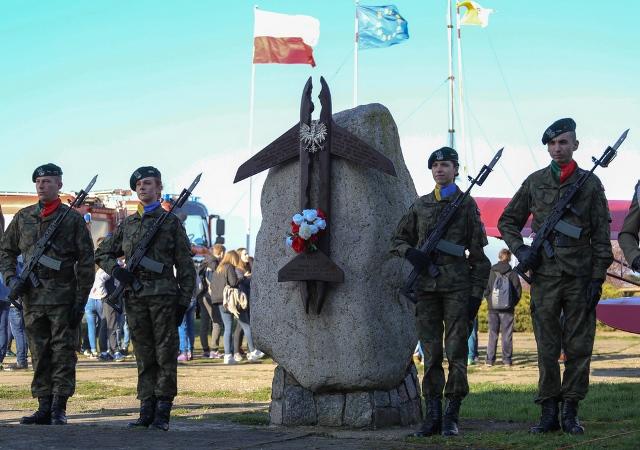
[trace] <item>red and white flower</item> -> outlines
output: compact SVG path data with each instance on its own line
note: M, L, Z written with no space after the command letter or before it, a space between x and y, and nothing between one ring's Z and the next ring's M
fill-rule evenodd
M291 227L291 231L287 233L286 244L290 247L297 253L308 252L317 250L316 244L320 235L323 233L327 226L326 215L321 209L304 209L301 214L295 214L292 218Z

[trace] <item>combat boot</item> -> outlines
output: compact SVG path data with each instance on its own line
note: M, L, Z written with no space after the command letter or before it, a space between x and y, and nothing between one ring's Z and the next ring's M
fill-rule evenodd
M39 405L38 410L29 416L22 417L20 421L21 424L51 425L51 408L52 396L48 396L38 397L38 401Z
M172 400L168 397L159 397L156 406L155 413L155 417L153 421L152 426L164 431L168 431L169 428L170 414L172 406Z
M529 432L535 434L552 432L560 429L560 424L558 419L559 409L557 400L554 398L543 400L541 405L542 411L539 424L530 428Z
M562 403L561 415L561 419L562 428L565 433L574 434L584 434L584 427L580 425L577 415L578 406L578 402L573 400L564 400Z
M153 396L140 402L140 409L139 418L134 422L129 422L127 426L129 428L143 427L146 428L154 421L155 412L156 408L156 400L155 396Z
M461 405L461 399L456 397L447 398L445 411L444 412L442 428L442 436L457 436L459 432L458 429L459 413Z
M53 397L51 409L51 423L54 425L67 425L66 408L68 396L66 396L55 394Z
M442 403L440 398L429 398L426 402L427 410L425 419L420 429L412 434L413 437L427 437L440 434L442 427Z

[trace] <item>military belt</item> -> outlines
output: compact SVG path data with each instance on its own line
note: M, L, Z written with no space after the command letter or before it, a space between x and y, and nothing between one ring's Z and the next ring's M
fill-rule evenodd
M582 236L577 239L567 236L561 233L554 233L553 240L554 245L558 248L587 246L590 245L590 240L589 236Z
M75 277L75 271L73 266L63 267L58 271L44 266L38 265L35 271L36 276L40 279L56 279L64 281L72 281Z
M140 271L135 273L136 278L141 281L149 281L163 279L168 279L172 277L172 271L164 271L161 273L157 273L146 271Z
M435 257L434 264L439 265L446 265L458 263L465 261L466 257L459 257L445 254L439 253L437 257L436 258Z

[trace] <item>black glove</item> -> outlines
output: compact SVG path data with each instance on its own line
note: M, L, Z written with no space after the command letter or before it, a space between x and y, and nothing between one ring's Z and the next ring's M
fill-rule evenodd
M636 272L640 272L640 256L637 256L633 261L631 265L631 268Z
M176 305L176 313L175 317L176 327L180 326L184 318L184 316L188 308L188 307L181 304L177 304L179 305Z
M122 283L126 285L132 285L135 280L134 274L126 269L116 265L112 272L112 276L116 279Z
M593 311L596 307L601 297L602 291L602 285L605 280L596 279L592 279L587 289L587 296L588 312Z
M480 306L481 306L482 298L478 298L473 296L470 296L468 301L468 305L469 321L473 322L478 313Z
M523 245L515 251L515 255L519 262L528 269L534 269L538 266L539 262L539 257L533 253L531 247L527 245Z
M84 305L76 303L72 307L70 312L69 321L69 325L71 329L76 329L81 322L84 315Z
M424 269L430 265L431 261L427 254L421 251L414 248L409 248L405 254L405 258L414 266L416 270L420 271Z
M8 287L13 293L17 297L21 297L27 292L27 287L26 283L22 283L18 276L12 276L8 281Z

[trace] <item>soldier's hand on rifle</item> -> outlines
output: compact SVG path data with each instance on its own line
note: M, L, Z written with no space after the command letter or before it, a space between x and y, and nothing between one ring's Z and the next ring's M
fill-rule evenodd
M631 268L636 272L640 272L640 256L637 256L633 261L631 265Z
M122 283L126 285L132 285L135 280L135 275L124 268L117 266L113 269L112 276Z
M405 254L405 258L414 266L416 270L420 271L424 269L430 265L431 261L427 254L421 251L414 248L409 248Z
M604 280L596 279L592 279L587 289L587 294L588 310L589 312L593 311L596 307L601 297L602 291L602 285L604 282Z
M69 325L71 329L76 329L81 322L84 314L84 305L77 303L75 303L72 308L70 312Z
M14 293L16 297L22 297L26 293L27 289L26 284L22 282L18 276L14 276L9 279L8 284L8 288Z
M188 308L188 307L181 304L177 304L179 305L176 305L176 312L175 319L176 327L180 326L183 320L185 314Z
M518 248L515 252L516 257L520 263L525 266L529 269L535 269L537 265L538 261L538 256L534 254L530 246L526 245L522 245L522 246Z

